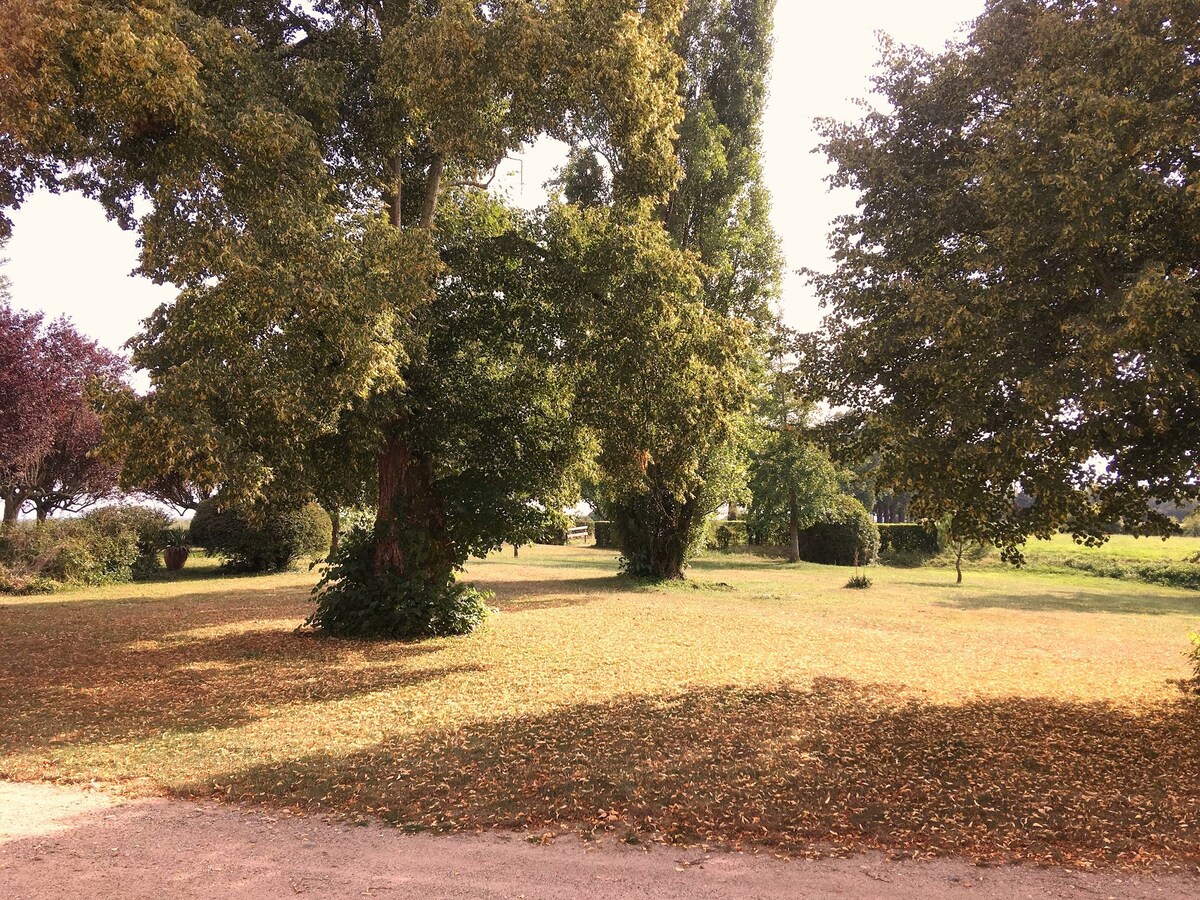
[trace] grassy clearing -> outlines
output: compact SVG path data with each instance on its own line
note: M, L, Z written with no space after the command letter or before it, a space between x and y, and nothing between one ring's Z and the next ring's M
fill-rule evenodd
M695 585L653 589L615 577L615 554L580 548L528 548L471 565L471 579L496 591L501 614L470 638L416 644L337 642L293 633L310 609L311 572L227 581L198 570L187 580L0 603L0 776L113 783L131 792L223 797L351 816L377 816L409 829L614 832L631 841L708 842L769 847L785 855L877 847L904 853L958 852L978 857L1135 864L1200 856L1200 716L1173 682L1186 676L1186 634L1200 623L1200 597L1192 592L1083 576L983 569L957 589L945 570L873 568L871 590L845 591L846 570L716 554L694 567Z

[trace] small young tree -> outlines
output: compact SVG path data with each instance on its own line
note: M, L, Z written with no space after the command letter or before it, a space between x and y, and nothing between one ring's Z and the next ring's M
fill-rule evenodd
M758 435L749 470L752 501L749 516L752 530L766 540L777 540L786 533L790 563L800 559L800 532L817 521L841 493L841 474L826 451L815 443L809 429L810 405L802 398L793 350L795 335L781 327L775 331L769 379L759 397L757 415Z

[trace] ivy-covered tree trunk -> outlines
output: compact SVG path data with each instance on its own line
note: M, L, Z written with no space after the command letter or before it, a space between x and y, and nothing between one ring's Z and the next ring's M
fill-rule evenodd
M622 552L625 558L625 569L630 574L659 581L682 580L691 544L696 539L695 530L702 522L698 502L694 498L681 502L667 491L655 488L646 495L635 495L625 502L614 505L612 517L616 527Z

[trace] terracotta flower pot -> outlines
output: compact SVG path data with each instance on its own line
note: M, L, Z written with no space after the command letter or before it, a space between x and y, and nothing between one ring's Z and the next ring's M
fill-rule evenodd
M163 552L163 555L166 568L170 571L177 571L183 568L190 554L190 548L183 546L167 547Z

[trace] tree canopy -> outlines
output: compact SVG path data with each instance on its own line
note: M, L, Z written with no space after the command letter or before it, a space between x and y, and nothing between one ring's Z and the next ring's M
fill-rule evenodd
M4 503L4 521L15 521L23 509L32 508L40 519L59 511L79 511L115 493L119 465L97 453L102 441L102 424L88 394L97 383L117 392L125 390L123 380L127 367L125 360L79 333L66 318L46 322L43 314L13 310L5 291L0 297L0 394L4 399L4 415L0 417L0 498Z
M310 6L261 0L35 0L6 17L0 37L0 155L6 170L0 201L16 205L34 186L83 190L142 237L142 274L181 286L179 298L159 310L133 345L133 363L149 371L154 391L142 402L119 398L108 409L132 457L130 470L174 472L234 503L280 493L375 498L378 512L363 576L386 582L392 602L450 590L456 566L506 537L531 505L557 491L578 441L566 418L562 322L543 289L555 267L541 224L479 197L501 160L541 134L588 146L606 160L614 199L632 222L667 196L679 171L672 140L682 111L674 88L679 62L672 47L681 0L323 1ZM352 616L326 619L370 630L371 622Z
M645 306L635 330L640 337L610 340L597 350L604 363L597 380L608 387L600 433L605 512L614 520L629 571L656 578L679 578L689 555L699 545L708 516L744 491L747 417L762 362L762 347L774 318L782 265L777 240L769 221L769 198L761 180L761 125L772 46L774 0L690 0L675 44L683 63L678 84L684 116L675 145L682 177L659 214L675 250L694 260L692 286L683 291L688 302L667 305L668 315L650 320L661 304ZM587 203L603 202L606 194L586 156L573 160L573 177L567 177L567 198Z
M860 193L858 211L839 220L832 237L837 269L814 280L829 309L821 365L825 394L866 421L866 442L881 453L881 484L914 493L914 512L932 518L950 517L957 537L994 541L1015 559L1025 538L1064 529L1093 541L1115 520L1136 531L1161 531L1168 523L1148 510L1153 502L1196 496L1200 444L1200 317L1197 313L1200 247L1200 155L1197 148L1200 5L1190 0L1097 3L1090 0L993 0L964 41L936 55L888 44L875 86L883 107L854 123L825 122L825 150L838 168L831 183ZM1034 502L1015 504L1023 490Z

